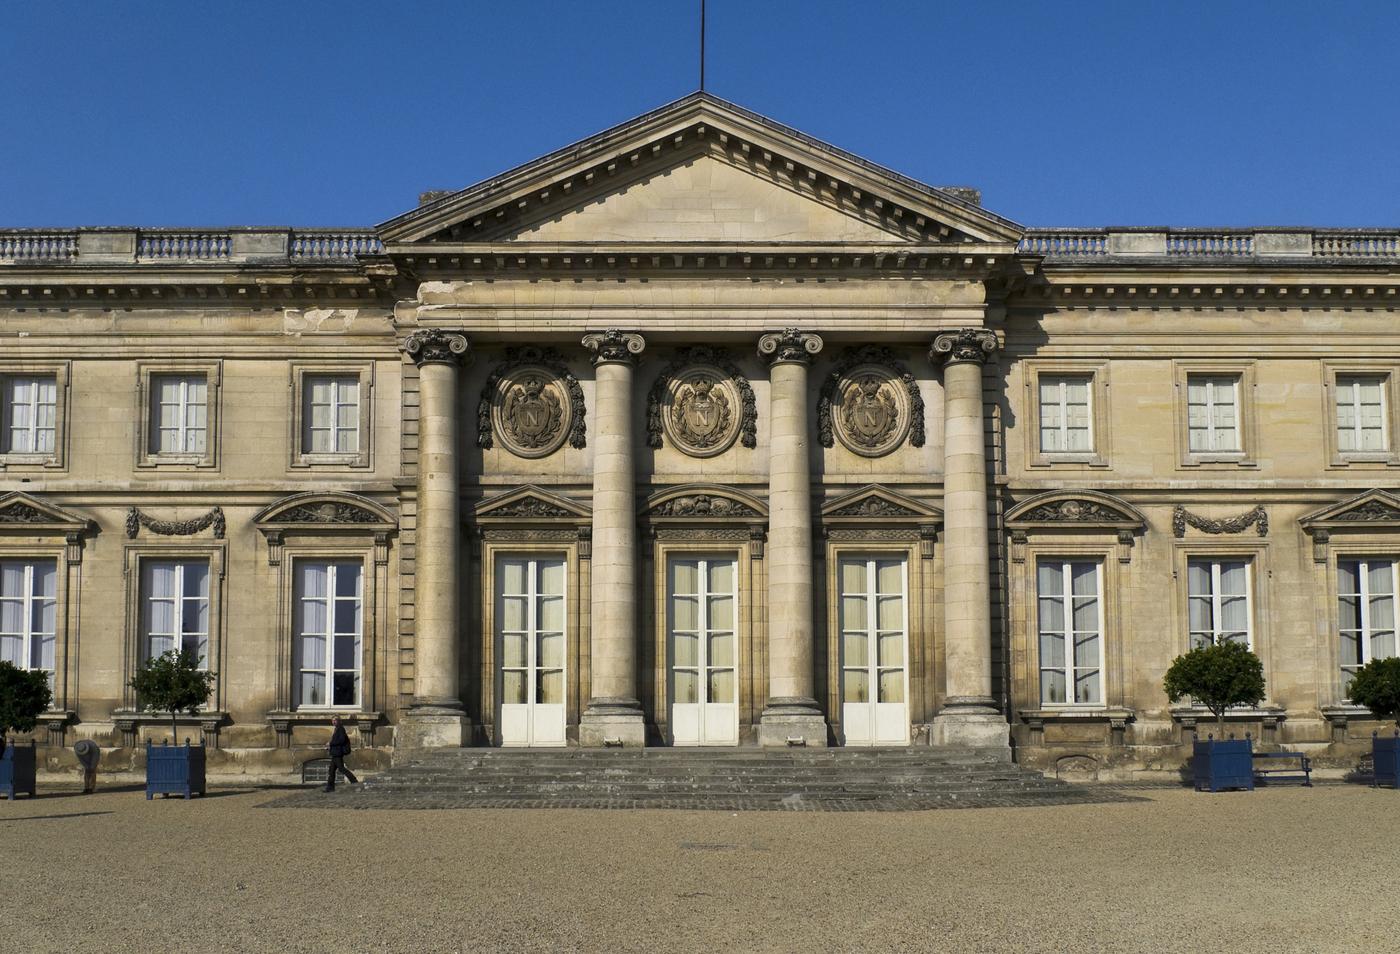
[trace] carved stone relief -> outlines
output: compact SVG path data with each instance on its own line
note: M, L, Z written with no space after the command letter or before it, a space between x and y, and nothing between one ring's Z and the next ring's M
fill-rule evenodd
M225 517L221 508L216 506L200 517L184 521L163 521L154 519L133 506L128 511L125 523L126 536L130 539L136 539L142 526L159 535L192 535L212 526L214 539L223 539L226 531ZM297 519L289 516L281 519Z
M756 402L750 383L734 364L725 349L698 346L681 349L658 376L648 395L648 445L656 449L663 446L663 433L678 450L695 457L710 457L726 451L738 437L747 449L756 446Z
M652 515L674 517L703 516L721 516L752 517L759 516L758 512L748 505L726 497L704 494L692 494L672 498L660 504L651 510Z
M54 518L27 504L21 503L14 503L0 510L0 523L43 523L52 521Z
M486 515L493 517L509 516L514 517L566 517L573 516L570 511L553 503L534 497L524 497L516 501L488 511Z
M479 403L477 445L482 448L493 448L498 437L505 448L518 456L529 459L544 457L556 451L567 438L573 448L585 447L586 423L582 388L577 379L563 363L556 349L524 346L506 348L506 360L491 373L482 390Z
M920 516L917 512L893 502L879 497L868 497L832 511L828 516Z
M1019 519L1034 522L1088 522L1092 523L1122 521L1129 518L1119 511L1092 500L1084 499L1071 499L1044 504L1033 509Z
M1178 505L1173 509L1173 535L1178 538L1184 537L1187 525L1211 534L1233 534L1242 532L1253 524L1259 537L1266 536L1269 530L1267 513L1262 506L1257 506L1252 510L1233 518L1223 519L1212 519L1199 516Z
M837 439L852 452L869 457L884 456L900 446L908 435L910 446L922 447L925 442L923 401L915 379L887 347L864 346L846 349L823 384L818 401L818 436L822 447L832 447Z
M1400 520L1400 511L1380 500L1370 500L1359 506L1336 515L1330 519L1341 521L1383 521Z

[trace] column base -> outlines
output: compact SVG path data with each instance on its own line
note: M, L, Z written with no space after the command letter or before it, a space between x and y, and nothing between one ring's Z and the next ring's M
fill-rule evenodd
M761 747L771 748L802 747L814 748L828 746L828 729L826 721L813 699L797 698L772 698L761 714L758 730L758 742Z
M440 705L412 705L401 718L395 733L395 746L398 751L427 748L462 747L469 744L472 736L471 722L460 706Z
M644 716L638 701L631 699L594 699L581 716L578 731L578 740L581 747L601 748L608 747L641 748L646 745L646 729Z
M1004 716L995 708L995 701L989 697L951 697L930 725L930 743L935 746L964 747L996 750L1004 755L1004 761L1011 761L1009 733L1010 727Z

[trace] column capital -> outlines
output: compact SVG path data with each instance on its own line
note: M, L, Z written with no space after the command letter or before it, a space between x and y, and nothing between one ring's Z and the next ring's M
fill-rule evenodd
M646 342L642 335L611 328L599 333L589 333L582 338L582 346L592 352L594 365L609 362L632 363L639 354L644 350Z
M941 334L936 337L930 350L930 360L936 363L941 359L945 364L957 362L970 362L983 363L999 348L994 332L979 328L963 328L956 331Z
M469 347L467 338L461 333L437 329L425 329L413 333L406 338L400 347L414 362L419 367L432 363L461 365L466 357Z
M824 342L820 336L814 333L803 332L795 328L787 328L780 332L767 333L760 337L757 347L758 354L772 364L783 362L796 362L809 365L812 358L822 350Z

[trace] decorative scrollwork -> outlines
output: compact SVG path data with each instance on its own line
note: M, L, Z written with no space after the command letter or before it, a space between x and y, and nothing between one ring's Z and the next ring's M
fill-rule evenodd
M489 515L493 517L501 516L518 517L561 517L574 516L568 510L550 502L534 497L523 497L513 502L490 510Z
M142 526L159 535L178 536L188 536L212 527L214 539L223 539L226 531L225 517L221 507L216 506L200 517L184 521L162 521L154 519L143 513L136 507L129 508L125 522L126 536L130 539L136 539Z
M468 340L463 334L438 329L427 329L415 332L407 337L401 347L420 369L424 364L435 363L462 364L468 350Z
M1114 509L1092 500L1082 499L1068 499L1045 504L1034 508L1020 519L1031 522L1102 522L1121 521L1127 518L1124 514Z
M14 503L0 510L0 523L18 523L22 524L51 522L54 518L27 504L21 503Z
M977 328L963 328L956 331L938 335L931 348L930 357L935 363L941 358L944 362L969 361L984 363L997 349L997 340L993 332Z
M300 505L290 508L278 515L276 522L298 523L355 524L378 523L381 518L369 511L346 503L329 501L324 503Z
M916 511L880 497L872 496L859 500L830 512L827 516L920 516Z
M1380 500L1372 499L1354 508L1335 515L1331 519L1342 521L1400 520L1400 510Z
M759 340L757 348L759 355L770 363L789 362L810 363L814 356L822 350L823 341L819 335L803 332L795 328L787 328L780 332L764 334Z
M495 368L486 380L479 397L477 423L477 446L487 450L495 446L493 409L503 398L503 380L510 378L513 382L515 372L534 367L546 370L557 380L567 398L568 409L560 415L568 422L568 442L571 447L580 449L586 446L586 412L583 391L578 379L563 362L559 353L552 347L516 346L505 348L505 361ZM529 442L514 444L530 453Z
M645 339L640 334L625 332L619 329L612 328L600 333L593 333L583 336L582 346L593 353L593 363L596 365L603 362L632 362L645 349Z
M858 453L876 457L896 447L903 432L901 417L907 418L909 444L915 448L925 445L924 403L916 380L888 347L867 345L846 349L823 384L817 404L817 421L819 441L823 447L833 447L838 429L846 446ZM839 429L833 418L833 406L839 404L846 418ZM898 399L889 390L897 387L903 390Z
M730 498L706 494L692 494L672 498L660 504L651 510L652 515L671 517L708 516L721 516L750 517L759 516L758 512L748 505Z
M1212 519L1199 516L1178 505L1173 508L1173 533L1176 538L1184 537L1187 525L1210 534L1233 534L1242 532L1252 525L1256 528L1257 535L1262 537L1268 534L1268 516L1263 506L1257 506L1251 510L1234 518L1222 519Z
M728 446L726 438L732 442L733 436L719 406L712 408L716 425L702 434L691 434L697 428L686 424L685 415L688 410L694 417L694 396L683 392L681 385L693 377L698 379L689 386L696 389L700 377L705 376L704 365L713 366L724 372L739 398L739 416L738 437L744 447L752 449L756 446L757 407L754 392L748 380L734 363L727 349L702 346L681 348L657 377L648 395L647 414L647 446L658 449L664 446L663 434L668 430L667 412L672 414L671 425L680 448L695 456L711 456ZM715 385L723 388L725 382L714 376L709 378L711 394ZM689 375L681 372L693 366L694 370Z

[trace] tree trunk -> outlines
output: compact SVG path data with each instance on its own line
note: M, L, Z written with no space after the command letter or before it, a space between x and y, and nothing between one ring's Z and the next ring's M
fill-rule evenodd
M171 745L178 745L178 736L177 715L176 711L172 709L171 713L172 727L172 734Z

